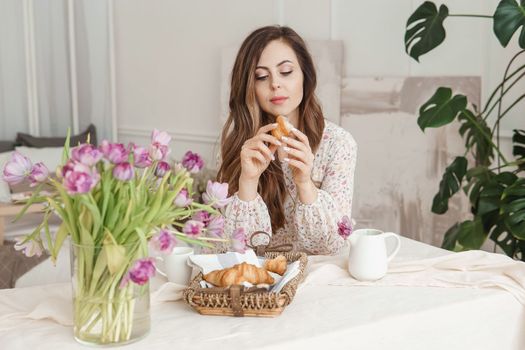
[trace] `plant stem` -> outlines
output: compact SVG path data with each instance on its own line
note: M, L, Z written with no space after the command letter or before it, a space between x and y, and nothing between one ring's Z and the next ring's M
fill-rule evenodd
M503 97L506 91L504 93L504 84L502 84L500 91L500 97L498 103L498 114L496 122L494 127L491 133L493 136L494 132L494 128L497 130L497 134L496 139L498 148L500 145L500 121L503 117L513 106L519 102L524 95L512 104L503 114L501 113ZM505 70L504 77L504 81L507 76L511 65L516 58L521 52L517 53L519 54L514 55L507 66ZM498 166L502 165L501 164L501 159L505 159L502 157L498 157ZM518 81L522 77L518 77L515 82Z
M492 98L497 92L499 89L503 87L505 82L507 81L521 70L525 68L525 65L520 66L515 72L502 81L494 91L485 108L481 113L486 115L483 118L485 121L499 103L505 94L517 83L525 76L525 72L521 73L506 89L504 89L501 95L495 102L487 113L485 114L486 109L488 108L488 104Z
M502 112L498 118L498 123L499 125L499 120L504 116L518 103L524 98L525 98L525 94L522 94L519 98L514 101L503 113ZM492 131L493 132L496 127L497 126L495 126Z
M496 170L507 167L512 166L518 166L522 164L525 164L525 159L521 159L508 163L504 164L500 166L489 169L491 171Z
M489 98L487 102L485 107L481 113L483 114L486 110L492 99L500 88L501 88L506 81L516 74L522 69L525 67L525 65L523 65L519 67L513 73L507 77L505 77L509 69L513 62L517 57L525 52L525 50L521 50L512 57L507 66L506 71L504 78L504 79L495 89Z

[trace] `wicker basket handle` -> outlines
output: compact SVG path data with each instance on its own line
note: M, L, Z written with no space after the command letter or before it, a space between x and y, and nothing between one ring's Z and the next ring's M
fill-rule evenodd
M237 317L241 317L245 315L244 314L241 302L241 290L242 286L238 285L232 285L229 289L230 296L231 300L231 305L233 313L233 315Z
M287 252L292 251L294 245L290 244L284 244L273 246L271 244L271 238L270 234L264 231L256 231L251 234L250 238L250 242L248 245L248 247L255 250L257 256L264 256L266 252ZM254 237L259 235L266 235L269 239L270 243L266 245L262 244L256 246L253 241Z

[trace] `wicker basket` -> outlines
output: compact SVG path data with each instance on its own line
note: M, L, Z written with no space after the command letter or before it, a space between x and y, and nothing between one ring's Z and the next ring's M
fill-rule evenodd
M293 299L299 283L303 280L305 270L307 263L307 257L305 253L291 252L265 252L259 256L271 259L281 255L285 256L288 262L300 261L300 272L283 287L281 291L277 293L254 287L249 289L238 285L235 285L228 288L202 288L199 283L203 277L202 272L197 275L183 293L183 299L192 307L200 313L206 315L235 316L247 316L270 317L278 316ZM261 253L261 246L256 250Z

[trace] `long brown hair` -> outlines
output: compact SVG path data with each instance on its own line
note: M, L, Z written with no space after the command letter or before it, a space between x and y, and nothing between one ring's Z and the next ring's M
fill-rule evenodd
M267 114L258 105L255 95L255 72L258 61L264 49L271 41L282 40L293 49L297 57L304 76L303 89L303 98L299 106L299 116L298 129L307 135L311 149L315 152L321 140L324 127L324 120L321 108L314 93L316 86L316 75L314 65L311 57L302 38L291 28L283 26L267 26L258 29L251 33L243 42L235 60L231 76L231 87L229 103L230 111L229 116L222 130L221 154L222 162L218 172L218 180L229 184L230 195L238 191L241 171L240 155L242 146L246 140L252 138L260 127L275 121L275 117ZM271 220L272 229L274 233L280 228L284 227L285 222L283 202L287 194L282 168L278 162L272 162L259 178L258 191L268 207Z

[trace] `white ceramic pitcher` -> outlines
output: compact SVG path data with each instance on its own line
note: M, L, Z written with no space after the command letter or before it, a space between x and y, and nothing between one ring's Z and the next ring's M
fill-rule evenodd
M362 281L373 281L381 278L387 273L388 264L398 252L401 244L400 238L397 234L390 232L385 232L375 229L360 229L355 231L349 236L350 244L350 250L348 268L351 275L356 279ZM385 239L389 237L394 237L397 241L396 246L392 253L387 255Z

